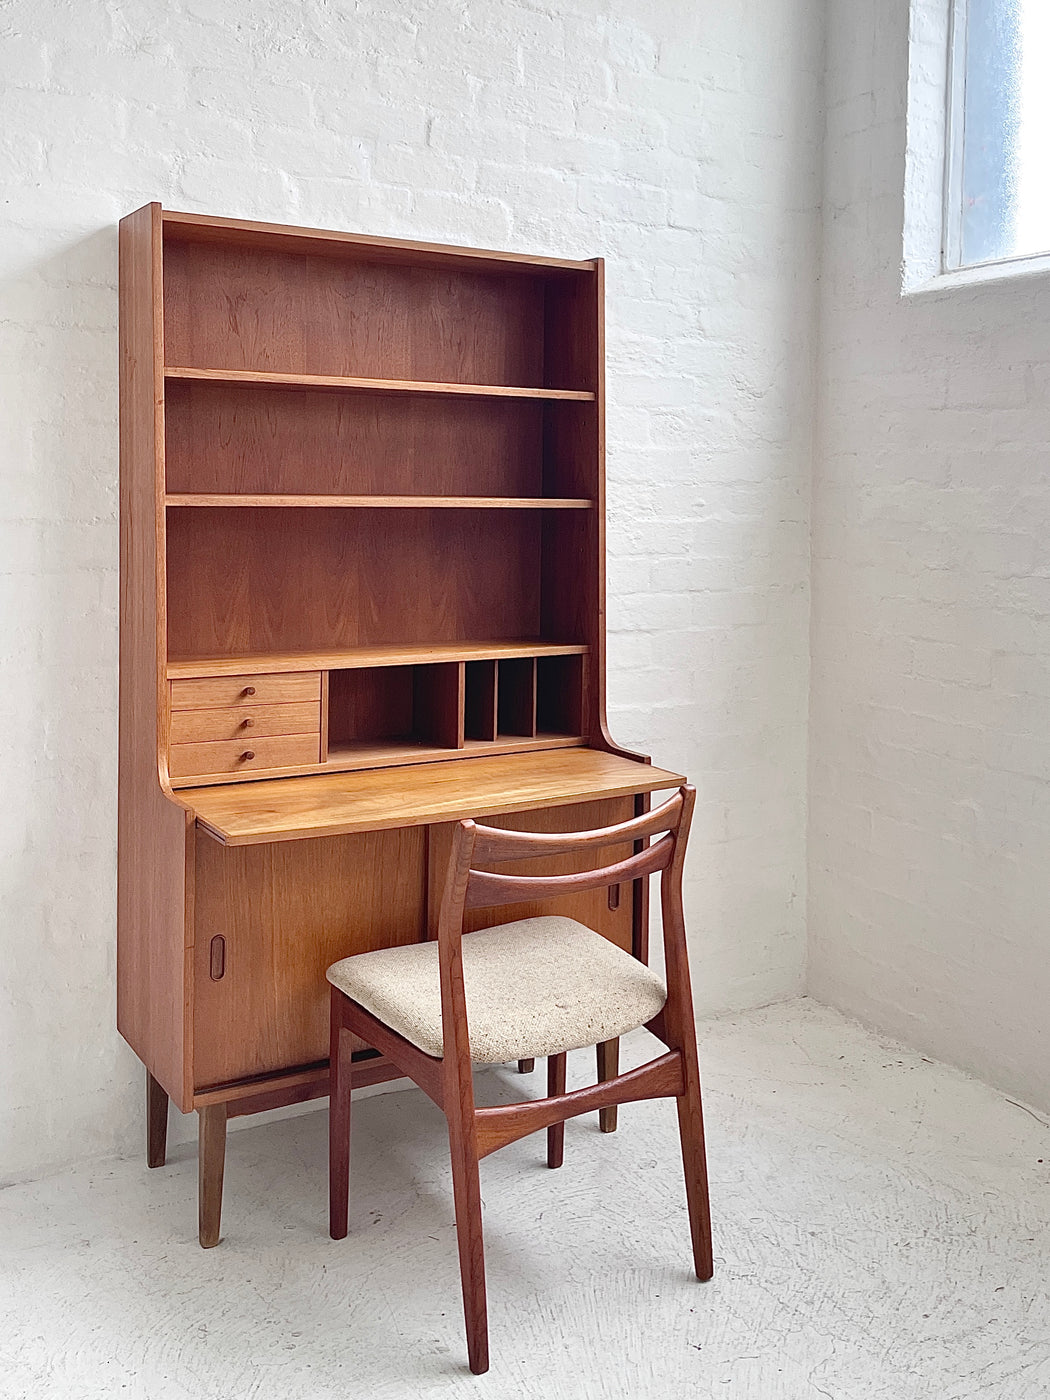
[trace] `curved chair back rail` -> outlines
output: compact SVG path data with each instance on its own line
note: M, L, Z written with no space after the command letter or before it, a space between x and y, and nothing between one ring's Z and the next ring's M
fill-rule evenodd
M622 823L596 830L562 833L537 833L493 828L474 823L475 833L473 859L490 863L548 855L549 856L588 849L596 849L637 840L677 829L681 820L683 805L683 789L655 809Z

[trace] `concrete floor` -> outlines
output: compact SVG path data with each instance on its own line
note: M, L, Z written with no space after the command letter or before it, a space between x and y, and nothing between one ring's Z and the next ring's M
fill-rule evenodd
M705 1286L691 1280L673 1106L667 1102L623 1108L618 1134L602 1137L592 1116L568 1124L565 1167L555 1174L542 1166L542 1137L518 1143L483 1164L493 1367L482 1379L466 1371L443 1119L420 1094L398 1093L363 1100L356 1112L350 1238L336 1245L325 1236L325 1115L319 1112L230 1134L223 1243L206 1254L195 1245L195 1152L178 1146L166 1168L148 1173L141 1160L97 1162L0 1195L0 1396L146 1400L405 1400L409 1397L616 1398L770 1400L1043 1400L1050 1395L1050 1192L1050 1130L1030 1114L976 1081L885 1042L813 1002L799 1001L701 1026L715 1220L716 1278ZM500 1069L485 1071L479 1096L495 1101L541 1083ZM625 1058L644 1060L652 1043L640 1032ZM591 1062L583 1052L569 1058L579 1083Z

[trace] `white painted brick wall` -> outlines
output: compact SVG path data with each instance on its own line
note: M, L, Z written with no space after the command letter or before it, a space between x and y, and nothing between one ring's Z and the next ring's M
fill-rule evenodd
M1046 392L1050 370L1050 281L1046 277L900 298L908 48L908 0L856 0L829 7L819 451L813 513L813 628L809 898L811 992L944 1059L957 1062L1034 1103L1050 1108L1050 957L1050 552L1050 426Z
M291 7L273 0L8 0L0 6L0 459L4 475L0 525L0 881L0 1143L0 1175L14 1177L97 1150L141 1150L141 1072L113 1029L117 645L117 218L143 203L399 236L608 259L610 688L614 733L696 778L700 799L688 893L699 1005L706 1009L761 1003L798 989L803 965L805 719L808 609L808 503L823 4L818 0L728 0L716 7L675 0L414 0L306 0Z

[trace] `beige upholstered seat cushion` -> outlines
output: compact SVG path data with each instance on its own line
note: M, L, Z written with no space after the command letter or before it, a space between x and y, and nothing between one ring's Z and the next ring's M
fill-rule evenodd
M478 1063L495 1063L554 1054L612 1039L649 1021L663 1006L667 996L661 980L642 963L587 927L566 917L546 916L509 923L462 936L464 980L472 1060ZM437 942L429 942L363 953L333 964L326 973L330 982L424 1052L438 1058L443 1054Z

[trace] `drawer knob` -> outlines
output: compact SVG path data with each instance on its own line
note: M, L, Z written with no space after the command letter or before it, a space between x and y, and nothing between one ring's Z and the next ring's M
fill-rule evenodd
M256 686L246 686L242 691L242 695L246 697L252 696L256 694Z
M241 755L241 760L248 761L254 759L255 755L254 751L250 750L246 750Z
M247 729L253 727L255 722L253 718L246 718L241 722L241 727Z

